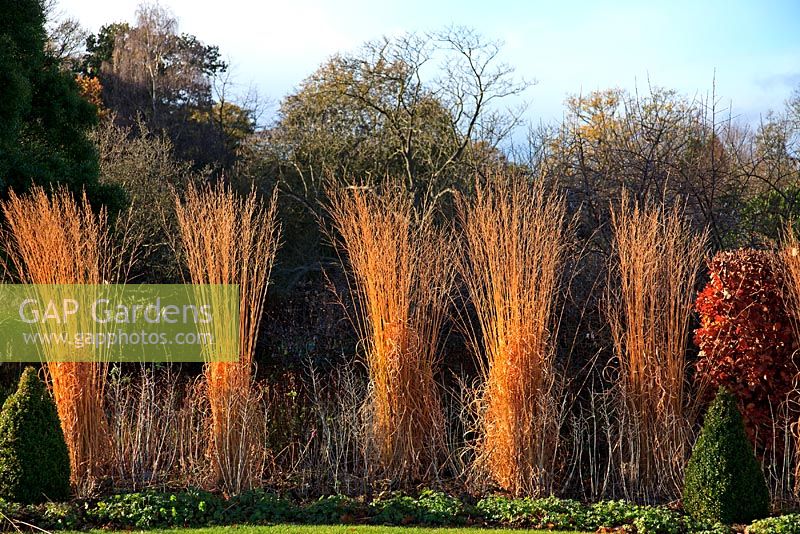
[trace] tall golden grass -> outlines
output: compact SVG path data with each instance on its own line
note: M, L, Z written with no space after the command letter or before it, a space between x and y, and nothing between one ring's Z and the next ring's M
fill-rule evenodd
M792 324L795 339L800 341L800 241L794 227L794 221L789 221L784 231L782 247L780 255L783 270L784 288L785 293L784 297ZM786 441L791 436L794 442L789 446L784 447L786 451L794 451L791 461L784 461L785 465L793 465L792 473L794 480L792 491L795 498L800 497L800 420L796 420L797 394L797 387L794 391L790 392L790 402L793 409L786 419L795 419L791 424L786 426L792 430L784 433Z
M787 304L789 315L793 322L792 326L797 339L800 339L800 242L791 222L786 225L783 235L783 242L780 257L783 271L785 298Z
M563 264L571 242L564 198L558 194L545 191L541 184L528 182L524 177L496 174L485 183L478 183L473 198L459 197L457 201L458 216L464 235L465 251L459 266L477 317L480 333L474 341L480 344L486 360L480 359L484 383L479 413L480 439L476 460L477 475L490 477L504 489L514 494L538 495L549 490L559 443L559 426L557 389L559 378L554 359L555 320L554 312Z
M616 386L613 391L616 400L617 442L611 444L626 496L632 498L678 497L682 486L684 465L693 443L693 430L697 415L697 396L688 391L686 354L696 279L705 255L707 235L694 233L679 208L669 209L662 206L642 206L634 202L625 193L619 206L611 210L611 222L614 235L610 283L610 296L607 313L618 367Z
M209 451L212 461L214 483L220 485L227 493L237 493L252 486L263 472L259 416L257 390L252 387L252 362L268 286L270 273L278 245L280 229L276 217L276 195L265 207L254 192L244 199L223 184L201 187L189 186L183 200L176 197L176 212L183 245L183 252L192 282L199 285L222 284L239 284L239 346L234 349L240 354L237 362L209 362L205 368L206 392L210 406L209 437ZM223 329L228 325L216 324Z
M3 241L8 257L7 265L21 282L32 284L99 284L114 280L119 272L119 258L112 252L117 249L112 243L106 212L102 209L97 215L93 212L85 195L77 202L67 189L57 189L49 197L41 187L34 187L28 195L18 196L12 192L1 207L7 226ZM65 345L47 344L42 346L51 385L70 456L72 482L79 491L89 491L99 478L108 474L109 431L104 409L104 390L106 382L106 364L99 362L64 362L64 351L75 350Z
M383 473L397 481L419 481L437 475L443 464L445 431L441 400L435 378L442 331L448 312L449 296L454 278L453 250L448 233L432 226L430 217L424 217L414 208L411 195L402 188L389 187L379 192L361 187L330 191L330 213L339 236L337 243L347 258L354 283L349 289L355 308L354 323L365 349L370 382L368 405L371 441Z

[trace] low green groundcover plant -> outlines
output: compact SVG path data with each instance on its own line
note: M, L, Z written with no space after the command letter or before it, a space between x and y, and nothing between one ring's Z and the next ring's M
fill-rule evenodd
M493 523L536 528L595 531L601 528L613 529L622 527L628 530L635 529L636 533L669 534L678 534L686 532L727 533L731 530L722 525L699 522L674 510L660 506L643 506L620 501L603 501L589 505L585 505L577 501L552 497L537 499L524 498L514 499L498 496L484 498L478 502L476 507L486 519Z
M732 534L731 528L725 525L701 522L668 507L635 505L621 501L604 501L592 504L584 504L574 500L551 497L537 499L490 496L475 502L459 499L441 492L425 490L416 496L394 493L369 501L339 495L323 497L315 501L300 503L263 490L254 490L230 499L204 491L191 490L177 493L142 492L115 495L98 500L24 505L0 500L0 523L5 531L30 525L46 530L114 529L119 530L198 527L225 525L316 524L322 525L341 524L361 525L510 527L579 532L594 532L602 528L640 534ZM751 534L779 534L800 532L800 515L789 515L755 522L750 528Z
M168 529L147 531L153 534L549 534L547 530L518 530L510 533L505 529L500 528L468 527L413 527L369 525L307 525L285 524L271 525L241 525L180 529ZM589 534L579 532L561 531L561 534ZM104 534L105 531L100 531L95 534Z
M177 493L142 492L115 495L98 500L25 505L0 501L3 530L11 530L16 526L34 525L45 530L70 529L144 529L245 524L255 525L288 523L441 526L503 526L575 531L595 531L601 527L612 529L620 528L640 534L678 534L703 531L708 534L729 534L730 529L724 526L701 523L666 507L634 505L620 501L608 501L587 505L577 501L552 497L537 499L515 499L498 496L487 497L473 504L441 492L424 490L417 497L398 493L386 495L369 502L340 495L324 497L310 503L299 503L263 490L253 490L227 500L215 494L196 490Z
M227 518L224 501L214 494L201 491L189 491L175 494L168 494L151 492L114 495L92 504L86 503L84 510L84 518L88 523L103 526L146 529L161 526L198 526L223 523Z
M468 522L470 514L460 500L442 493L424 489L417 498L401 494L373 501L371 508L374 513L372 518L373 522L381 524L415 524L438 525L453 525L464 524Z
M778 517L774 517L755 521L748 529L748 534L795 534L800 533L800 514L797 513L793 514L789 514Z

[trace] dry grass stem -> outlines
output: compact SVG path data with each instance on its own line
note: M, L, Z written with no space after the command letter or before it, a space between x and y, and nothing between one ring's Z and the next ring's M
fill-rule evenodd
M276 195L265 207L252 192L247 198L241 198L224 185L198 187L189 186L184 200L176 199L176 211L183 247L183 252L192 282L199 285L239 284L239 346L232 349L240 356L237 362L210 362L205 366L206 389L211 412L209 445L213 466L213 482L232 494L251 487L263 473L258 430L263 424L259 419L261 412L253 407L259 405L258 393L252 386L252 362L271 270L278 244L279 228L276 218ZM217 321L216 325L223 329L227 326ZM215 339L222 339L224 335L215 335Z
M619 207L612 210L611 218L614 235L608 313L618 373L613 394L617 401L617 437L611 445L626 498L679 497L683 479L683 469L691 449L698 406L688 388L686 354L696 278L704 259L707 235L694 233L680 210L651 206L643 207L633 202L625 194Z
M354 322L365 350L370 382L368 406L372 440L379 464L387 476L399 481L429 480L438 474L443 462L445 428L440 396L435 378L442 329L447 316L450 291L454 280L453 248L447 233L434 227L414 209L410 195L404 190L390 188L382 192L354 188L330 192L331 214L340 238L337 242L347 258L354 283L350 293L354 300Z
M28 195L18 196L12 192L2 206L7 226L4 241L9 267L21 282L31 284L98 284L115 281L120 263L117 249L111 241L107 216L104 210L94 214L85 195L78 201L65 189L57 189L49 197L41 187L34 187ZM104 393L106 381L106 364L94 362L64 362L64 351L76 350L66 345L46 344L42 349L61 423L70 453L72 482L81 493L89 492L98 479L108 474L109 431L104 409Z
M471 300L474 305L480 332L474 336L475 344L485 356L485 361L480 358L484 382L479 411L480 438L476 460L476 475L489 477L506 490L516 494L538 495L552 490L553 462L558 452L560 427L558 390L560 381L554 359L555 318L554 312L564 260L571 242L564 198L557 194L546 192L540 184L530 184L523 177L495 175L484 184L478 183L473 199L461 197L458 203L458 214L464 235L465 251L460 267Z

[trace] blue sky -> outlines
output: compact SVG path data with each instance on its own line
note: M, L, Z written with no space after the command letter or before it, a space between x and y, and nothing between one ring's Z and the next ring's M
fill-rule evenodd
M800 83L800 0L705 1L523 1L416 0L392 1L343 0L325 2L317 0L207 2L199 0L161 0L178 18L181 31L195 34L206 43L217 44L234 68L236 81L243 86L251 83L275 105L332 53L356 49L361 42L386 35L435 29L455 24L473 27L485 37L505 41L501 60L515 67L519 76L538 82L524 96L530 103L526 117L533 122L558 120L562 116L564 99L570 94L612 87L646 90L648 83L675 89L691 97L707 97L716 78L716 93L722 107L732 106L733 114L752 124L770 109L778 110ZM108 21L133 20L138 0L59 0L61 12L77 18L92 32Z

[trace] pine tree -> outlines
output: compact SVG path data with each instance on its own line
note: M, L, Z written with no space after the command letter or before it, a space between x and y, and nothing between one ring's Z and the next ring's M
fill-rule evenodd
M0 0L0 115L0 196L11 189L20 194L35 184L46 186L51 183L65 183L74 193L86 189L94 205L106 204L113 211L121 207L125 200L123 192L117 187L107 186L99 183L99 166L97 150L88 137L88 129L97 122L97 112L94 106L82 97L72 74L61 70L58 61L48 55L45 50L46 34L43 4L41 0Z

